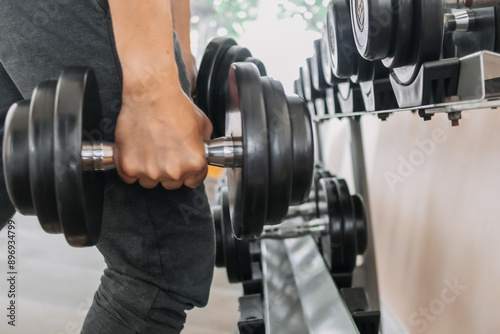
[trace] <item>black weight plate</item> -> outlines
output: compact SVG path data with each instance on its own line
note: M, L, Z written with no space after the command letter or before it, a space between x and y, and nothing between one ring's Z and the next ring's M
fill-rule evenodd
M332 70L331 59L328 42L328 35L326 31L325 31L321 39L320 46L321 70L324 80L328 85L333 86L336 84L337 78L333 75Z
M306 64L300 68L300 76L303 92L303 97L305 101L309 102L313 100L314 91L314 87L313 89L312 84L310 69L309 63L311 58L307 58L309 59L306 59ZM314 96L315 99L317 97L315 96Z
M401 84L406 85L410 84L415 78L420 70L421 66L424 62L433 61L440 59L441 49L443 37L444 11L443 5L438 3L434 0L422 0L418 1L414 1L414 27L412 43L413 45L410 60L406 66L393 68L394 73Z
M498 53L500 53L500 7L496 5L495 10L495 17L496 21L495 30L495 44L494 51Z
M343 223L342 214L338 192L333 181L333 177L328 178L320 178L318 183L324 194L327 206L327 215L329 222L329 233L322 241L323 255L331 271L333 268L333 256L334 252L338 257L342 249L343 239Z
M221 220L223 228L221 229L224 231L223 236L223 246L224 262L226 269L227 275L229 282L233 283L237 283L241 281L240 276L240 269L238 257L236 244L236 240L232 232L232 225L230 215L229 201L228 197L228 193L227 189L223 189L222 194Z
M342 179L333 178L332 180L335 188L338 193L339 204L341 209L342 225L342 242L340 248L337 244L333 250L332 248L332 272L352 272L356 266L357 246L356 222L354 214L354 207L350 193L346 182Z
M231 46L222 57L215 73L215 79L212 83L211 98L211 110L213 129L213 135L215 138L224 136L226 121L226 105L228 89L228 75L231 64L242 61L251 56L251 54L248 49L238 46Z
M62 233L62 229L59 221L55 187L54 162L54 118L55 98L57 81L46 81L39 84L35 89L32 96L30 110L29 133L29 143L30 147L29 160L31 191L33 202L38 219L44 231L48 233Z
M309 80L310 96L307 95L307 91L305 91L306 95L306 99L313 101L316 99L321 98L324 96L323 91L317 90L314 86L313 82L314 78L314 72L318 70L318 66L314 67L315 60L311 57L310 57L306 59L306 65L308 69L309 75Z
M7 114L4 126L3 151L3 164L5 181L7 190L10 200L18 212L24 215L36 215L33 203L31 193L29 173L29 140L28 136L29 110L30 100L23 100L12 105Z
M267 209L266 225L273 225L280 224L286 217L290 203L292 189L293 167L293 151L291 122L285 93L280 82L274 79L267 77L262 77L261 81L266 111L268 129L269 169L269 201Z
M300 95L301 90L302 90L300 82L300 79L296 79L293 84L294 94Z
M350 0L350 8L354 38L358 51L363 58L371 60L383 59L389 55L391 48L391 42L393 34L393 14L392 0Z
M215 265L217 268L221 268L225 267L224 256L224 234L225 232L222 219L222 207L219 205L212 207L212 214L214 223L215 233L215 242L216 250ZM231 226L230 232L232 236Z
M196 88L196 105L206 114L209 119L212 119L212 110L210 109L211 103L211 93L214 77L217 72L217 66L223 54L232 46L237 45L237 44L233 39L224 37L215 37L208 45L205 50L198 73Z
M367 247L368 243L368 235L365 208L363 200L358 194L352 196L353 206L354 204L354 210L356 222L357 246L357 254L362 255L366 252Z
M310 193L313 178L314 168L314 142L311 117L307 107L303 100L296 95L289 95L287 98L288 108L290 115L290 120L292 128L293 152L293 168L292 191L290 202L291 205L298 205L306 201Z
M299 75L296 94L302 98L307 101L305 97L304 84L304 78L307 74L306 70L302 67L300 67L299 70Z
M382 60L383 64L388 68L392 68L405 65L410 60L413 41L412 37L413 33L414 15L414 0L393 0L395 7L393 13L393 49L390 55Z
M323 91L332 86L326 80L325 75L323 72L322 48L321 43L322 45L322 39L314 40L314 47L311 66L311 73L313 86L315 90L319 91ZM328 68L328 71L331 72L331 68Z
M57 201L59 216L66 239L70 245L78 247L95 245L99 236L102 219L104 188L104 173L88 172L83 171L81 152L83 140L88 141L95 139L103 140L95 137L100 133L99 126L102 115L98 85L94 72L90 68L78 67L71 67L65 69L59 78L56 95L55 124L54 166Z
M251 279L252 268L251 261L250 246L248 240L237 240L233 234L231 226L230 209L229 199L227 190L225 189L222 195L222 205L221 216L224 234L224 260L226 267L227 276L230 283L237 283Z
M244 58L244 62L249 62L253 63L258 67L260 75L263 76L267 76L267 71L265 66L263 62L259 59L253 57L249 57L245 59Z
M365 60L366 59L359 59L358 61L358 65L355 72L350 78L350 80L354 83L358 83L362 82L373 81L374 77L374 62Z
M228 79L228 118L225 135L234 138L242 138L244 166L241 168L227 169L229 204L233 230L237 238L252 238L260 236L266 219L268 200L269 170L269 153L267 141L267 131L266 112L259 72L257 66L251 63L236 63L230 67Z
M351 24L349 8L346 0L332 0L327 9L327 21L328 41L330 53L332 71L335 76L339 78L348 78L356 72L357 64L358 60L360 57L355 44Z

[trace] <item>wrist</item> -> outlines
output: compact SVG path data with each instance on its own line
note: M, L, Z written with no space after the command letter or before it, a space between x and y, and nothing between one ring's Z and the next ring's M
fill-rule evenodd
M177 92L182 90L178 77L178 72L176 64L175 67L171 67L163 68L159 67L145 66L140 69L135 69L129 68L123 72L123 97L135 96L138 98L145 96L164 94L167 92Z

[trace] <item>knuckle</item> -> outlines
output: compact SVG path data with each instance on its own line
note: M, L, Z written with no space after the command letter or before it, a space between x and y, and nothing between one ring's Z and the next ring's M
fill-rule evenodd
M139 174L139 170L138 166L135 165L130 163L124 162L121 165L121 169L123 173L124 174L129 177L137 177Z
M178 189L183 186L182 182L170 181L165 181L161 183L164 188L168 190L174 190Z

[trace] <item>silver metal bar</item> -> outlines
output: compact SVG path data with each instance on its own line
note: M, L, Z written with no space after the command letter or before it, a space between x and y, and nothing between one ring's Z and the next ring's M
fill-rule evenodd
M113 149L111 143L103 142L83 142L81 156L84 170L102 171L114 169L115 165L113 159Z
M223 137L214 139L208 143L205 144L205 153L207 160L210 165L221 167L232 168L242 167L243 163L243 144L241 139L236 139L229 137Z
M444 20L445 28L446 32L466 32L472 30L475 26L476 20L476 16L474 11L470 9L455 9L445 14Z
M364 150L361 125L359 119L350 119L351 139L351 149L352 161L356 192L362 196L364 201L365 207L367 238L368 243L366 251L363 258L364 259L362 267L354 273L354 281L365 288L368 295L371 308L374 312L380 310L380 301L379 297L374 240L372 225L370 205Z
M293 272L293 276L303 312L303 316L306 322L308 329L306 333L315 334L331 333L354 334L359 332L334 282L312 237L308 236L302 238L288 239L284 241L287 251L290 264ZM304 333L295 331L291 332L285 331L277 331L280 333Z
M289 207L289 210L287 215L287 219L292 218L304 216L305 217L309 217L316 216L318 212L317 213L318 205L320 213L325 213L327 209L327 203L321 200L317 204L315 199L314 201L307 202L298 206L293 206Z
M220 137L205 143L205 155L209 165L227 168L238 168L243 166L243 144L241 138L224 137ZM113 159L113 144L106 142L92 142L84 141L82 144L81 154L84 171L103 171L117 168Z
M329 223L328 218L318 218L310 220L305 220L299 217L292 219L288 219L278 225L270 225L264 226L263 234L259 237L262 239L282 239L295 238L313 234L317 234L324 235L329 231L328 226Z

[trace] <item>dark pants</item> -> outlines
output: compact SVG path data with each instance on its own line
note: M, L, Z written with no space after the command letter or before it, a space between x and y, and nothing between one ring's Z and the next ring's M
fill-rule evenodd
M126 185L114 172L107 175L102 234L97 246L105 258L107 266L84 324L82 333L179 333L185 321L185 310L203 306L207 303L214 265L214 232L208 201L203 187L196 189L182 188L175 191L167 191L160 186L149 191L137 185ZM72 65L92 66L99 80L104 117L100 128L107 140L113 140L114 128L121 104L122 75L114 41L108 6L106 0L4 0L1 5L0 18L0 117L2 123L9 105L21 98L29 98L34 87L43 80L56 79L64 67ZM189 82L176 37L176 55L181 83L185 91L189 93ZM3 214L7 216L12 213L12 207L5 206L6 196L2 177L0 193ZM151 74L156 69L151 63Z

